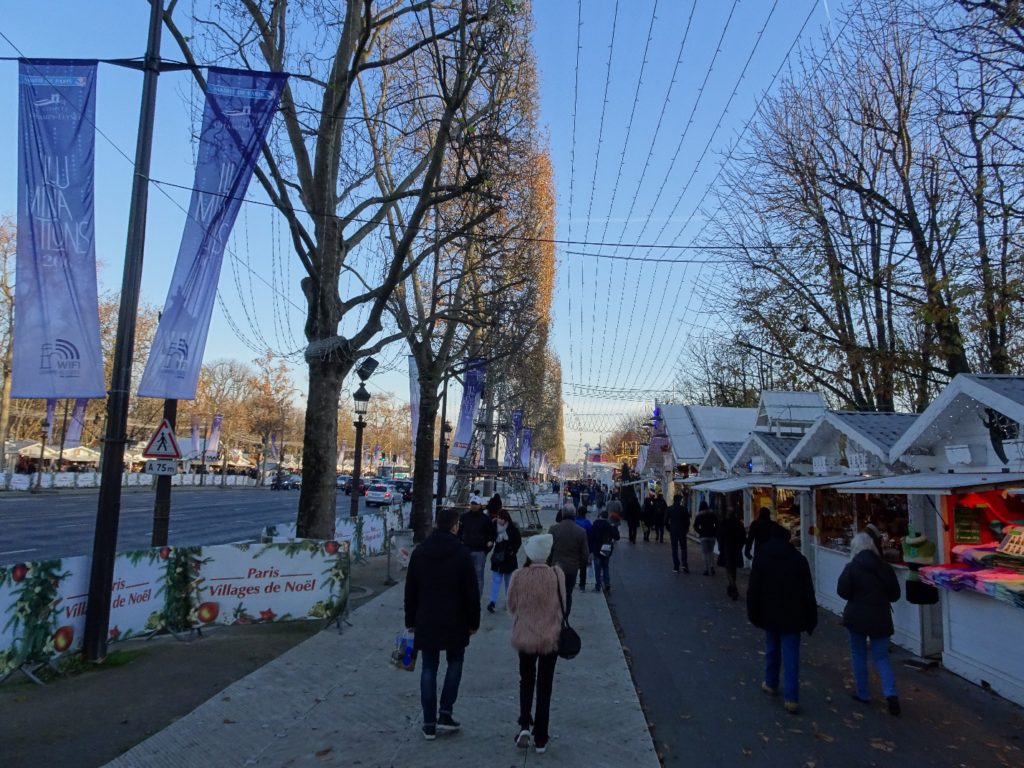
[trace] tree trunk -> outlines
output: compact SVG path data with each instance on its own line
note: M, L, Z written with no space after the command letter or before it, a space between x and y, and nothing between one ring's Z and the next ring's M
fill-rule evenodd
M303 481L300 493L296 535L301 538L332 539L335 534L337 432L336 417L342 382L346 373L345 366L332 355L325 360L314 359L309 362L309 384L303 446Z
M414 460L414 478L409 527L414 530L414 542L421 542L429 535L432 525L435 494L433 463L434 456L435 426L439 405L437 390L438 382L436 378L421 374L419 382L420 406L416 437L416 450ZM437 472L444 472L446 468L439 466Z
M8 347L3 363L0 367L3 372L0 378L0 473L6 470L4 448L8 434L8 424L10 420L11 365L13 348L13 344Z

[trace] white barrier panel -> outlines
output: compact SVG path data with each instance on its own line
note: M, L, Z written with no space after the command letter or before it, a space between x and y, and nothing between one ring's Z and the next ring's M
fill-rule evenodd
M58 488L71 488L75 487L75 483L78 473L66 472L55 473L54 480L54 486Z
M331 615L348 588L341 553L348 550L338 541L295 540L286 544L224 545L204 548L196 599L196 621L200 624L245 624L309 618L323 618Z
M14 474L11 479L10 484L10 490L25 491L29 490L31 482L34 480L34 476L22 474Z
M347 516L335 518L335 540L349 542L353 555L366 556L380 554L386 551L385 530L393 530L392 521L398 522L399 516L393 512L379 512L362 515L355 520ZM269 525L264 530L264 536L274 541L289 541L296 538L296 523Z

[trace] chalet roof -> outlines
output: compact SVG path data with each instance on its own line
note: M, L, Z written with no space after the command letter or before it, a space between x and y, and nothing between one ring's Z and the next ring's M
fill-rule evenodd
M827 411L809 430L791 452L787 460L791 463L801 458L806 460L827 450L828 446L836 440L836 433L842 434L863 448L885 461L889 461L889 453L894 444L919 417L915 414L879 412Z
M742 443L753 428L757 409L670 404L660 406L676 463L699 464L706 455L712 444L718 442L731 442Z
M820 392L803 392L766 390L761 392L757 410L756 427L768 429L775 425L792 426L810 426L826 409L826 404Z
M981 414L987 407L1020 424L1024 424L1024 377L1007 375L979 374L958 374L929 406L894 444L890 452L890 460L896 460L915 445L934 446L953 437L954 424L962 417L971 413Z

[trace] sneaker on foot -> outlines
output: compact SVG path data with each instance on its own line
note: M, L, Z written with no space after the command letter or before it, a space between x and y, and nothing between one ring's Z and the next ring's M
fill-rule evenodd
M800 711L800 707L798 703L793 701L785 701L784 704L785 711L790 714L798 714Z
M515 741L517 748L526 749L529 747L530 739L530 732L526 729L522 729L516 737Z
M546 739L542 741L535 739L535 752L538 754L542 754L546 752L547 745L547 741Z
M673 570L674 573L679 573L680 569L678 567L674 567Z
M769 686L766 682L762 682L761 686L761 690L767 694L774 696L778 694L778 689Z
M490 613L495 613L495 603L493 602L489 602L487 606L487 611Z
M687 566L684 566L682 570L683 570L683 573L688 574L691 572Z
M442 713L439 716L437 724L437 728L443 731L453 731L457 730L461 727L461 723L453 719L451 715Z
M434 740L436 737L436 724L424 724L421 729L424 737L427 740Z
M897 716L901 714L901 707L897 696L893 695L886 698L888 711L890 715Z
M861 697L857 692L851 692L850 695L853 700L859 703L864 704L870 704L870 698Z

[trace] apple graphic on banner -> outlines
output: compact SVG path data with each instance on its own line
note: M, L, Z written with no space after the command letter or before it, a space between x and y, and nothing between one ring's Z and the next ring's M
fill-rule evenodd
M324 550L328 555L332 555L338 552L340 548L339 542L331 540L333 541L327 541L324 545Z
M170 554L171 550L170 548L165 546L160 549L159 554L160 558L164 560L168 559Z
M197 613L197 617L201 623L212 623L219 617L219 603L213 602L204 602L198 606Z
M16 582L21 582L27 574L29 568L23 563L19 563L12 567L10 574L13 581Z
M53 636L53 649L59 653L63 653L71 646L74 635L74 631L73 627L69 625L65 625L57 630Z

